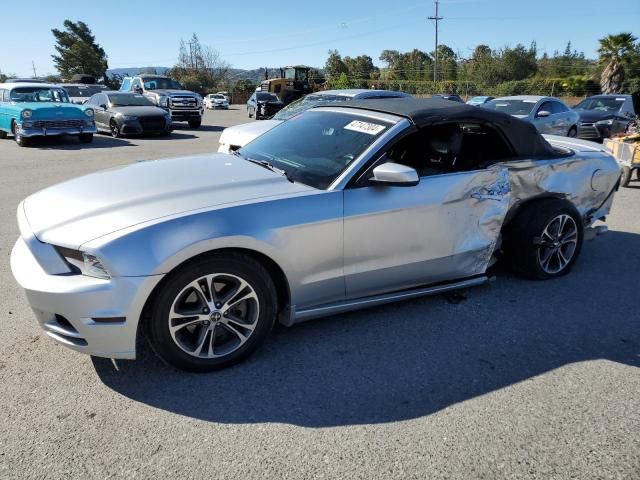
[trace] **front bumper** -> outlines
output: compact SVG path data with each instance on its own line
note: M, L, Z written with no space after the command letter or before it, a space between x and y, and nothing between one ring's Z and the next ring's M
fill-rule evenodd
M25 291L28 302L34 312L38 322L48 336L63 345L79 352L101 357L125 359L135 359L136 339L139 321L146 299L163 276L131 277L116 277L106 280L80 275L47 273L28 244L39 240L32 238L26 240L20 237L11 252L11 269L16 280ZM39 242L36 250L39 256L58 254L52 246ZM50 259L40 259L45 266Z
M189 110L185 110L169 109L169 112L173 121L186 121L191 120L200 119L204 113L204 109Z
M144 134L148 134L170 132L174 129L173 128L171 121L166 121L163 126L158 125L157 127L151 126L151 127L143 125L139 120L123 120L118 122L119 123L122 134L127 135Z
M82 127L64 128L66 127L58 128L54 127L50 128L45 128L25 127L21 124L18 124L19 132L21 136L28 138L33 137L37 137L69 135L91 134L98 133L95 124Z

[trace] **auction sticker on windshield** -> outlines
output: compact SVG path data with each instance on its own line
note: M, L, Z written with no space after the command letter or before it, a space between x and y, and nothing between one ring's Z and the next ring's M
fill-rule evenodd
M364 133L371 135L376 135L385 129L384 126L368 122L354 120L345 126L344 129Z

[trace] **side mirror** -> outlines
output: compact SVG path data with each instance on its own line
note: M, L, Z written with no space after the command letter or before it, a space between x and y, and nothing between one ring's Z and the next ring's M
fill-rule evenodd
M373 169L373 177L369 179L369 182L379 185L390 186L416 186L419 182L419 178L416 170L408 166L396 163L387 162L378 166Z
M142 92L142 88L139 86L135 86L134 88L134 92L138 94L141 94Z
M108 109L107 108L107 105L106 104L102 104L98 106L104 110Z
M546 110L540 110L536 115L536 117L540 118L549 117L551 114L551 112Z

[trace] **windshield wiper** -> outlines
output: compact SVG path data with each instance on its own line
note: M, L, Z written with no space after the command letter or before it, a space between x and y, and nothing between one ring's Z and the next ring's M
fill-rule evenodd
M287 172L284 170L274 166L274 165L267 161L242 156L238 151L234 151L233 154L250 162L261 166L285 177L289 182L294 183L294 181L289 177Z

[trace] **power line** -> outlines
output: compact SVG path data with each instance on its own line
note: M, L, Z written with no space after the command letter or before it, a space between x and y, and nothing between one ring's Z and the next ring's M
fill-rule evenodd
M435 39L434 62L434 82L437 81L437 70L438 48L438 39L439 21L444 19L438 15L439 1L435 0L435 16L429 16L428 19L435 22Z

